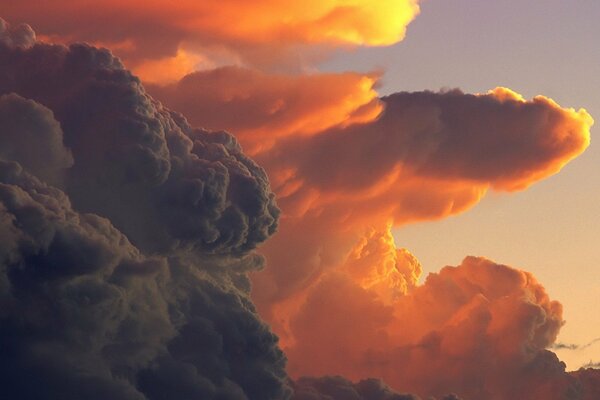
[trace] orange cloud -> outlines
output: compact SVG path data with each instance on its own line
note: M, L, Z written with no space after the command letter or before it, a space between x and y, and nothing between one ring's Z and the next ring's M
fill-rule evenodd
M556 357L544 349L554 341L563 322L561 305L549 299L544 289L531 274L481 258L468 257L458 267L446 267L436 274L430 274L424 284L402 296L392 304L386 304L374 290L364 288L348 277L337 272L328 273L310 291L304 304L292 320L291 328L296 338L295 344L286 349L290 360L289 369L292 376L330 374L341 374L354 380L377 375L394 387L424 396L440 396L452 391L466 398L506 399L511 398L533 398L558 399L568 391L573 382Z
M404 382L376 368L379 362L362 360L375 342L382 355L407 340L418 341L420 337L398 339L389 332L401 331L395 309L415 290L421 270L417 260L406 250L396 248L390 228L415 221L437 219L464 211L478 203L488 190L519 191L556 172L589 146L589 130L593 122L586 110L565 109L542 95L528 101L509 89L497 88L485 94L469 95L456 90L445 92L398 93L380 100L375 99L372 79L355 74L300 76L274 76L239 68L223 68L189 75L175 85L149 88L155 95L195 122L213 128L223 127L236 133L244 147L251 150L266 169L283 212L278 233L261 248L269 267L253 276L253 297L263 317L267 319L289 352L291 371L297 374L347 373L353 379L382 375L402 389ZM453 319L466 326L476 324L480 297L473 295L473 303L451 312ZM334 304L336 292L348 307L342 312L312 313L311 304ZM509 340L504 337L493 344L498 352L518 350L522 336ZM331 345L334 352L318 352L324 344L314 337L339 338L342 332L351 332L350 336ZM372 106L368 119L352 121L352 114ZM440 383L440 393L451 391L451 380ZM339 365L357 365L358 370L339 369ZM434 326L422 326L418 332L434 331ZM464 370L456 369L453 379ZM352 328L362 326L360 334Z
M118 50L117 54L129 60L173 57L182 46L195 47L199 54L225 48L251 62L260 62L278 57L272 54L291 54L285 51L292 46L315 45L337 46L360 45L390 45L402 39L407 26L419 12L418 0L382 0L375 2L367 0L308 0L303 2L274 0L245 1L241 0L207 1L184 0L174 3L166 0L134 1L103 0L97 1L84 1L58 0L47 2L25 0L3 4L3 17L15 23L26 22L34 25L40 34L70 41L102 42L110 46L127 42L133 45Z
M349 271L346 265L370 228L385 236L391 227L416 221L437 219L461 212L477 204L489 189L508 191L520 190L558 171L566 163L582 152L589 145L589 130L593 121L585 110L563 109L549 99L539 96L527 102L505 89L497 89L485 95L468 95L456 90L442 93L400 93L384 99L385 111L375 121L344 127L335 127L315 135L283 137L273 148L256 155L269 174L283 212L279 233L262 248L268 259L270 268L255 277L255 298L265 315L273 315L272 305L290 300L296 308L299 300L324 272L335 269ZM273 321L281 322L292 312L285 308ZM284 339L289 336L283 330L278 330ZM364 278L371 272L362 272Z
M133 65L133 73L147 84L157 83L166 84L175 82L187 75L199 69L206 69L214 66L211 62L201 55L197 54L191 53L179 47L175 56L168 56L163 58L147 60Z
M383 109L374 87L378 76L353 73L295 75L266 74L257 70L234 67L225 67L212 70L196 72L186 76L175 84L163 86L153 85L148 86L149 91L168 106L181 112L194 124L211 129L224 129L234 133L246 149L254 153L270 147L281 137L294 134L307 135L318 133L337 125L346 126L355 123L372 121Z

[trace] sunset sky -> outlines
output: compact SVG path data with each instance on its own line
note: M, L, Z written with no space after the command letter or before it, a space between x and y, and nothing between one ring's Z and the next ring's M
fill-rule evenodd
M600 2L589 0L455 0L255 0L139 0L0 1L0 354L0 384L13 399L397 400L595 400L600 398L600 252L599 243L600 153L595 140L594 118L600 115L599 47Z

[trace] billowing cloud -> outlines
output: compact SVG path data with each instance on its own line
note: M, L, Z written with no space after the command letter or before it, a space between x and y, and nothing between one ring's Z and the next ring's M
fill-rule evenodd
M291 297L291 307L296 307L306 288L315 283L323 272L332 269L347 270L346 264L355 247L374 229L385 236L391 227L416 221L437 219L461 212L477 204L489 189L508 192L523 189L538 181L559 171L562 166L582 152L589 145L589 130L593 121L585 110L564 109L548 98L539 96L529 101L506 89L497 89L482 95L465 94L459 91L400 93L383 99L386 110L374 121L334 128L309 136L291 136L282 138L273 148L258 154L257 158L266 167L284 213L279 234L263 249L273 267L254 278L257 286L256 298L262 311ZM371 263L372 271L381 270L385 264ZM396 251L393 242L389 242L391 255ZM287 306L279 315L291 315ZM273 316L272 323L279 324L280 318Z
M0 364L0 377L4 390L17 398L75 398L156 399L287 399L295 389L297 399L416 399L416 395L401 395L372 376L384 378L389 386L426 396L501 399L528 398L591 400L596 394L597 376L593 369L567 374L564 366L550 350L562 323L562 310L531 274L481 258L469 257L458 267L447 267L418 286L421 267L415 257L395 244L390 229L409 222L441 218L473 207L488 190L519 191L553 174L587 147L592 119L586 112L563 108L542 95L528 101L508 89L498 88L486 94L470 95L459 91L400 93L378 100L373 92L376 76L355 74L294 76L268 75L251 69L225 68L190 75L171 85L151 88L156 95L184 111L184 115L173 112L147 94L141 83L108 51L77 43L68 47L36 43L34 33L25 24L14 29L0 21L0 212L2 220L0 255L0 345L6 361ZM40 4L30 18L41 25L45 37L79 38L113 45L132 63L149 68L148 77L171 73L170 57L181 57L183 68L175 74L187 74L206 49L260 63L292 47L310 44L388 44L401 38L404 28L417 11L416 2L340 3L336 1L292 6L286 3L186 2L167 8L164 3L60 2ZM290 374L326 377L289 380L277 338L260 319L250 298L251 273L254 299L288 352ZM267 172L248 158L233 135L193 127L221 129L220 124L236 132ZM280 223L278 235L261 249L270 263L266 272L254 249L274 233ZM24 3L9 4L7 14L18 17L33 10ZM267 173L284 214L276 206ZM342 374L358 383L329 375Z
M226 399L284 399L290 396L284 357L277 345L277 338L259 318L249 297L248 271L262 268L262 259L250 251L273 232L278 214L264 171L242 153L238 144L229 134L193 129L180 115L172 113L148 96L141 85L109 52L84 45L67 47L38 44L22 39L25 28L10 29L3 21L0 25L0 233L0 382L4 397L24 399L153 399L179 398Z
M236 67L225 67L189 74L175 84L164 86L150 86L149 91L166 105L183 113L192 124L210 129L225 129L235 134L246 150L254 153L268 148L284 136L316 134L334 126L370 121L380 114L382 105L374 88L378 76L353 73L297 75L268 74L255 70Z
M257 64L286 63L302 47L313 46L390 45L402 39L408 24L419 13L418 0L383 0L376 2L365 0L312 0L303 2L264 0L250 2L238 0L217 1L213 0L198 1L188 0L173 3L165 0L141 1L122 1L110 0L73 2L68 0L42 2L26 1L5 3L2 11L5 18L15 22L25 22L33 24L40 34L53 40L74 41L85 41L113 48L121 56L128 60L128 65L143 68L146 61L155 62L161 59L166 66L182 52L208 55L212 57Z
M68 171L64 187L74 205L80 210L94 212L106 217L129 237L135 245L150 251L163 251L169 248L195 248L205 252L241 252L252 249L275 231L278 212L264 171L243 154L236 140L226 132L213 133L193 128L180 116L171 112L146 94L138 79L134 77L106 50L98 50L85 45L74 45L69 48L49 45L37 45L25 52L6 47L0 48L0 56L5 61L0 68L0 94L15 92L52 110L64 133L64 143L73 154L74 167Z
M59 183L66 169L72 166L73 162L72 155L63 145L63 134L59 124L50 110L33 101L25 99L13 93L6 95L0 96L0 121L4 121L2 135L0 139L0 155L2 159L14 160L33 174L48 182ZM37 143L38 145L32 147L29 143Z
M445 92L399 93L382 99L385 109L374 121L333 128L315 134L284 136L271 148L256 155L270 175L283 213L279 234L263 248L271 268L254 276L255 298L261 311L279 334L290 361L289 370L293 376L339 374L355 380L377 375L394 387L424 396L455 392L467 398L559 398L559 394L579 393L579 382L565 372L564 365L545 348L553 343L563 320L559 304L549 301L542 288L531 275L483 260L469 259L453 273L446 269L419 288L420 265L406 250L396 248L390 228L415 221L437 219L474 207L489 189L510 192L523 189L557 172L589 145L589 130L593 122L587 111L562 108L550 99L540 96L528 101L508 89L498 88L486 94L470 95L456 90Z
M462 187L474 186L509 191L524 189L536 181L558 172L562 166L582 152L589 144L589 129L594 122L585 110L563 109L551 100L542 96L526 101L507 89L498 88L484 95L469 95L456 90L438 93L428 92L400 93L384 98L385 110L376 121L343 128L336 128L310 138L292 138L282 142L274 154L266 154L264 161L267 165L275 162L280 169L292 169L294 176L287 179L300 181L303 185L326 193L368 191L394 193L393 189L414 176L434 182L463 182ZM386 177L388 186L380 189L376 188ZM402 212L392 214L397 219L402 219Z
M579 382L565 372L563 363L544 349L552 344L563 321L559 303L550 302L533 276L485 261L467 259L458 274L440 273L449 285L416 285L421 272L420 264L407 250L397 248L391 234L392 227L415 221L437 219L466 210L478 203L488 190L511 192L523 189L555 173L589 146L589 130L593 122L587 111L567 109L540 95L529 101L509 89L497 88L485 94L471 95L460 91L400 93L381 99L382 110L364 121L331 118L331 126L319 131L318 125L304 130L295 127L306 121L304 108L284 108L283 117L268 112L278 100L306 92L302 88L283 83L282 77L270 77L235 67L190 75L176 85L152 89L158 97L178 106L190 119L228 125L266 168L283 211L278 234L260 250L267 256L269 268L253 275L254 300L279 336L290 360L289 371L293 376L339 374L355 379L379 376L392 386L425 396L442 396L452 390L468 398L536 398L581 393ZM453 280L472 280L468 291ZM306 396L328 396L311 387ZM228 110L231 115L219 116L217 109ZM429 313L432 321L420 321ZM305 93L319 93L318 87ZM483 368L487 362L496 367Z
M458 267L446 267L436 274L430 274L425 283L390 304L379 298L376 290L361 287L343 274L329 273L309 293L306 301L290 324L296 342L286 350L290 360L289 370L293 376L330 373L343 375L352 379L363 379L370 376L382 377L390 385L424 396L441 396L451 391L467 398L505 399L512 398L559 398L577 385L555 356L545 350L555 339L562 324L562 309L559 303L550 300L542 287L531 274L481 258L468 257Z

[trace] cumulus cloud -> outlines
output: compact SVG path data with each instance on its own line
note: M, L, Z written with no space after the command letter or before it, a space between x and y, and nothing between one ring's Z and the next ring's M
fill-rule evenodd
M558 303L515 302L509 306L499 302L490 309L488 294L475 293L456 295L470 300L452 317L458 327L414 328L420 313L400 309L420 289L417 284L421 269L417 261L407 250L396 248L390 229L409 222L441 218L473 207L490 189L509 192L523 189L557 172L587 147L592 119L586 111L562 108L550 99L540 96L528 101L508 89L498 88L486 94L470 95L459 91L400 93L381 99L385 109L377 118L348 125L338 123L322 131L300 132L287 127L278 132L266 114L255 110L251 113L253 126L273 129L272 144L256 150L256 158L266 167L283 212L278 234L262 248L270 267L252 276L254 287L253 297L261 312L281 338L288 355L293 376L339 373L356 380L378 375L394 386L419 394L441 396L453 390L463 396L545 396L551 398L557 394L580 393L578 380L565 373L564 366L546 347L552 345L562 321ZM190 78L189 99L194 92L196 104L208 104L223 83L216 82L213 90L206 90L209 72ZM432 292L414 301L434 314L438 304L448 303L450 299L436 299ZM497 324L504 315L507 326L494 327L503 333L490 339L486 321L493 315ZM256 127L252 135L241 132L240 141L251 148L259 136ZM176 85L155 94L174 102ZM261 97L260 87L244 87L246 98ZM192 118L203 118L199 108L188 107L185 114ZM462 348L462 343L481 343L488 353L482 355L478 346ZM479 359L498 366L485 374ZM505 307L523 310L519 316L498 310ZM499 286L500 278L492 278L488 289ZM531 289L518 291L519 283L511 284L522 297ZM412 332L418 336L408 339L397 332ZM440 293L453 292L446 286L436 288ZM246 110L239 104L232 104L232 110ZM485 268L471 273L486 276ZM505 383L518 382L510 391ZM439 350L443 342L450 353ZM438 376L431 371L449 371ZM536 343L527 342L532 334Z
M581 153L589 144L589 129L594 122L585 110L563 109L551 100L542 96L526 101L506 89L499 88L482 95L465 94L458 90L437 93L431 92L400 93L384 98L385 110L378 119L372 122L329 131L309 138L292 138L279 144L280 159L268 156L271 162L280 162L279 167L297 169L296 178L306 185L322 191L357 191L371 188L393 172L399 170L389 186L395 186L413 176L434 181L463 181L465 186L480 186L509 191L525 188L536 181L557 172L563 165Z
M330 273L309 291L306 301L289 325L296 341L286 349L290 362L289 371L294 376L333 373L353 379L364 379L370 376L380 376L387 384L424 396L442 396L450 392L472 399L546 398L558 399L577 389L577 382L565 372L565 365L546 349L555 339L563 322L561 304L549 299L544 289L531 274L481 258L468 257L458 267L446 267L438 273L429 275L426 282L387 305L374 290L362 287L343 274Z
M33 174L48 182L59 183L66 169L72 166L73 160L71 153L63 144L63 133L51 110L31 100L25 99L13 93L6 95L0 96L0 124L3 130L0 136L0 158L16 161ZM33 147L31 143L37 143Z
M274 147L256 155L266 168L284 214L278 235L262 249L273 267L255 277L256 302L284 339L288 335L283 327L306 296L306 291L326 271L334 269L345 270L355 248L374 229L381 236L389 235L391 227L417 221L438 219L465 211L478 203L489 189L509 192L523 189L557 172L589 145L590 130L593 120L586 111L562 108L550 99L540 96L528 101L511 91L500 88L481 95L464 94L458 90L437 93L431 92L399 93L383 99L385 109L376 120L344 127L336 127L308 136L295 135L283 137ZM384 278L385 263L370 262L363 266L363 275L374 274L393 288L393 281ZM408 281L415 279L410 269L405 276ZM396 251L392 240L388 254Z
M263 260L251 250L274 231L278 213L264 171L243 154L235 139L227 133L193 129L180 115L170 112L146 94L142 86L109 52L84 45L66 47L30 43L25 46L20 38L27 28L11 29L2 21L0 36L0 233L0 382L4 396L22 399L168 399L172 398L233 399L285 399L290 395L283 354L277 345L277 338L259 318L249 296L248 272L262 267Z
M224 132L215 133L193 128L180 116L173 113L148 96L138 80L109 52L82 45L67 47L39 44L26 51L17 50L6 46L0 49L0 55L5 61L0 68L0 94L17 93L21 96L38 102L51 110L62 128L65 144L73 154L74 167L67 171L65 189L77 209L97 213L110 219L113 224L125 233L136 246L148 251L164 251L176 248L194 248L209 253L243 252L252 249L275 231L278 212L265 172L241 152L241 148L232 136Z
M26 48L32 46L35 42L36 38L35 33L30 26L24 23L16 26L10 26L7 22L0 18L0 43L1 45L13 48Z
M562 324L562 310L531 274L481 258L468 257L459 267L447 267L418 286L421 266L407 250L397 248L390 230L396 225L455 214L475 205L488 190L517 191L555 173L587 147L592 119L584 110L565 109L541 95L528 101L508 89L496 89L487 94L469 95L459 91L400 93L378 100L374 96L375 77L356 74L271 77L251 69L229 68L189 75L181 82L151 90L186 113L192 124L148 95L140 82L109 51L82 44L63 46L36 43L32 30L24 25L14 29L0 22L0 174L0 349L6 361L0 364L0 378L5 392L17 398L214 399L287 399L295 389L296 399L416 399L416 395L401 395L370 375L384 378L388 385L425 396L498 399L527 398L590 400L596 396L597 374L591 369L569 374L550 348ZM322 2L281 25L282 3L263 5L186 3L166 9L160 1L144 6L106 1L92 4L61 1L35 9L44 34L109 42L133 59L158 59L179 53L182 42L192 41L202 46L221 46L248 60L265 60L264 46L322 43L384 44L398 40L417 9L416 2L364 4L343 8L336 2ZM260 319L250 298L251 272L254 298L288 351L292 375L327 376L289 381L278 339ZM220 24L219 19L257 11L264 17L264 32L243 24ZM259 274L264 260L252 251L278 229L279 210L266 175L268 171L283 211L279 234L262 248L271 268ZM267 171L248 158L233 135L192 127L197 123L213 129L234 129ZM407 11L384 33L391 6ZM25 2L8 5L8 15L22 15L32 7ZM329 84L335 88L331 96L316 102L309 97ZM239 124L217 114L219 110L242 114ZM359 383L327 375L340 373Z
M504 295L515 299L503 302L484 290L492 290L503 274L478 284L485 288L460 294L454 283L424 290L416 285L421 271L418 261L406 250L397 248L391 235L392 227L416 221L437 219L464 211L479 202L488 190L510 192L524 189L556 172L587 148L592 120L585 110L564 109L550 99L539 95L530 101L503 87L476 96L459 91L399 93L368 104L383 105L384 110L349 125L346 119L331 118L330 125L306 124L309 107L281 109L289 113L269 115L277 104L288 104L286 94L305 93L289 83L307 78L270 77L234 67L190 75L177 84L150 89L160 98L183 109L189 119L228 125L266 168L283 211L279 233L262 248L271 268L253 275L253 299L280 337L290 359L292 376L342 374L354 380L378 375L394 386L426 396L442 396L452 391L465 396L490 398L580 396L580 382L568 374L555 355L545 350L555 339L563 320L559 304L550 301L530 274L508 283ZM450 308L449 321L415 329L421 315L440 313L440 303ZM510 267L471 268L478 262L469 259L459 269L484 280L491 270ZM219 108L241 117L239 125L231 118L216 113ZM402 308L412 301L424 308L418 311ZM207 92L217 99L210 104L199 95ZM453 295L462 298L451 312ZM521 288L522 281L531 281L531 287ZM518 316L505 311L511 308L519 310ZM314 107L323 106L316 95ZM451 297L436 298L436 291ZM312 396L332 396L316 391ZM482 360L494 367L483 368Z

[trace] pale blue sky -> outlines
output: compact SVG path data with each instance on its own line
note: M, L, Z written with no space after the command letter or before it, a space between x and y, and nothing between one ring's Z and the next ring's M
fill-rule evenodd
M421 15L410 25L405 40L394 47L360 49L350 53L341 52L319 66L322 71L352 70L370 71L381 68L385 71L381 93L458 87L467 92L484 92L496 86L506 86L528 97L541 94L551 97L564 107L586 108L597 121L592 131L592 144L586 152L556 175L520 194L491 194L480 204L465 214L440 221L416 224L395 231L397 244L410 250L420 259L426 272L438 271L443 265L457 265L465 255L478 255L531 271L546 287L552 297L564 304L566 324L559 338L562 342L584 344L600 336L600 144L596 142L594 134L600 127L600 0L428 0L423 2ZM557 352L572 370L591 360L600 361L600 343L583 350Z

